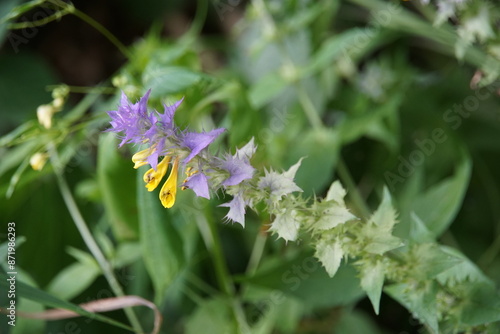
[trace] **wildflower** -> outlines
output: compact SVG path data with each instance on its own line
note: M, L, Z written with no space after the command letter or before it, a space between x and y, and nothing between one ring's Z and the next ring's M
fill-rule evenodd
M178 172L181 165L185 168L187 177L183 184L182 189L192 189L197 196L209 198L208 179L204 172L202 159L196 159L225 129L216 129L206 132L196 132L182 131L175 126L173 119L177 108L182 103L182 99L170 106L164 105L164 112L160 113L156 111L149 112L147 106L150 90L135 104L130 103L126 95L122 93L118 110L107 112L112 119L110 123L113 128L106 130L122 134L119 146L129 143L148 145L148 147L134 154L132 160L135 169L148 164L152 167L145 173L143 179L149 192L157 188L170 167L170 174L160 190L159 198L164 208L170 208L174 205L177 191ZM187 164L197 166L196 170L192 171L192 167Z
M159 197L162 204L165 208L170 208L174 205L177 189L177 177L179 162L179 158L176 158L173 163L172 170L167 180L162 187L160 191Z
M31 157L29 162L31 166L34 170L38 171L42 170L48 158L48 154L47 153L43 153L37 152Z
M253 137L245 146L240 149L239 148L233 156L229 154L219 161L219 167L229 173L229 177L226 178L222 183L222 185L227 186L233 186L237 185L243 181L252 178L255 170L251 165L249 161L252 155L255 153L256 148Z
M186 173L187 177L185 181L182 189L192 189L197 196L206 198L210 199L208 180L205 174L202 172L197 171L191 172L190 168Z

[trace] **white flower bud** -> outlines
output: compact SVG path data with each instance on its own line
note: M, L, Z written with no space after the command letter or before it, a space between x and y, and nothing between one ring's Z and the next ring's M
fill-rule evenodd
M37 153L33 155L30 159L30 164L33 169L39 171L43 168L48 158L48 156L46 153L42 153L38 152Z
M53 106L51 105L40 105L37 109L37 115L39 123L48 129L51 128L52 122L52 116L55 111Z

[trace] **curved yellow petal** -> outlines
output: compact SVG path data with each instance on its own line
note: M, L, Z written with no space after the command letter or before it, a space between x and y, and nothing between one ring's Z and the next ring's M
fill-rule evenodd
M154 151L155 149L155 145L154 145L149 148L140 151L136 153L132 156L132 162L134 162L134 169L136 169L147 164L148 164L147 159L147 157L151 155Z
M143 178L144 182L146 182L146 187L150 192L154 190L158 185L166 173L168 168L168 165L171 159L171 157L167 156L157 165L157 169L156 171L152 168L147 171L144 175Z
M176 158L173 163L172 170L167 180L162 187L159 196L160 201L165 208L170 208L174 205L177 189L177 182L178 174L179 158Z

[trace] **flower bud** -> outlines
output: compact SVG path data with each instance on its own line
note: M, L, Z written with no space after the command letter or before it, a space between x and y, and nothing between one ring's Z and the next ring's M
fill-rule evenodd
M45 127L47 129L51 128L52 122L52 116L55 111L54 106L50 105L40 105L37 109L37 116L39 123Z
M45 153L36 152L30 159L30 164L33 169L39 171L43 168L48 158L48 155Z

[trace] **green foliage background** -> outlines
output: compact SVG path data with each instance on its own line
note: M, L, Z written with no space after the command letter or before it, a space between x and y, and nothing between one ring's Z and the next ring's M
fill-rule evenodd
M117 5L141 30L140 38L122 37L127 46L108 55L118 63L105 76L84 87L62 81L36 48L30 48L25 19L41 8L62 12L55 1L9 1L0 3L0 39L4 42L0 55L0 179L0 238L6 235L8 221L16 222L19 310L40 312L46 306L65 308L114 295L97 261L89 252L66 207L58 175L63 175L97 243L110 263L125 293L154 301L165 318L161 333L246 333L234 318L245 317L250 333L497 333L500 319L500 299L497 290L500 273L500 173L500 140L498 31L484 37L466 24L486 7L489 15L480 19L497 28L500 14L492 1L470 1L449 20L436 25L436 3L355 0L347 1L199 1L195 4L126 1ZM133 148L117 149L117 138L102 131L109 126L106 111L116 109L121 89L134 101L151 88L151 105L161 111L161 105L186 97L176 116L177 124L197 130L225 127L228 133L210 147L215 152L233 151L254 137L259 148L251 163L258 169L285 170L305 156L295 180L306 198L325 197L331 184L338 178L347 190L346 204L354 215L368 219L380 206L379 215L398 211L394 234L405 242L394 253L401 265L387 264L390 272L382 275L377 261L393 261L384 248L392 240L382 239L366 224L356 236L375 240L377 257L345 259L332 279L315 258L310 236L288 243L265 232L272 219L267 213L248 210L246 228L222 223L227 210L218 206L228 200L221 193L209 200L195 198L193 192L180 192L174 209L164 210L154 194L143 188L142 172L132 169ZM18 318L16 328L1 323L0 332L23 333L121 333L125 330L109 323L109 318L128 324L125 314L115 310L100 321L85 318L48 322ZM36 107L51 102L51 90L58 84L69 84L70 95L62 111L54 115L52 128L46 129L36 121ZM60 165L48 162L40 172L30 169L29 158L37 152L44 152L53 144L60 156ZM152 329L153 315L148 308L134 308L145 331ZM69 14L35 30L39 33L74 17ZM6 270L6 244L0 244L1 264ZM1 285L1 306L5 306L6 285ZM166 22L180 17L177 25Z

